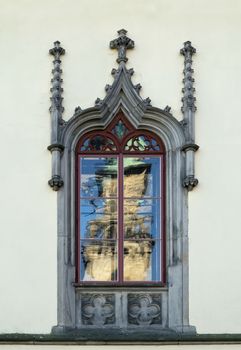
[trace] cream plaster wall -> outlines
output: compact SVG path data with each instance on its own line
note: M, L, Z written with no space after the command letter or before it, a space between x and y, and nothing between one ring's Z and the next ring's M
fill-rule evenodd
M201 184L189 195L190 215L190 323L196 326L199 333L224 333L241 332L241 257L240 250L241 240L240 187L241 165L240 151L241 147L241 92L241 21L241 0L235 0L76 0L0 0L0 108L1 128L0 147L1 151L0 270L0 332L49 332L56 323L56 193L49 189L47 182L50 176L51 158L46 148L50 141L49 92L52 66L48 51L54 40L59 39L66 50L63 65L65 119L69 118L78 104L83 108L92 106L96 97L104 97L104 84L113 82L110 72L115 65L116 53L108 48L109 41L116 37L116 31L123 27L128 30L128 34L136 43L136 48L128 53L130 67L135 69L134 82L139 82L143 85L142 95L151 97L153 106L163 107L170 105L175 116L180 118L183 59L178 53L184 41L191 40L197 51L194 62L197 96L196 130L197 142L201 147L197 154L197 175Z

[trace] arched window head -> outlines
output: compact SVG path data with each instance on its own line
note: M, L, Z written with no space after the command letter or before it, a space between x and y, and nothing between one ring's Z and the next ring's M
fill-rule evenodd
M102 283L113 283L126 284L135 282L142 283L165 283L164 196L164 147L162 141L153 133L143 130L137 130L128 122L123 113L119 112L105 130L97 130L82 136L78 143L76 151L77 157L77 242L76 257L77 263L76 282L81 284Z

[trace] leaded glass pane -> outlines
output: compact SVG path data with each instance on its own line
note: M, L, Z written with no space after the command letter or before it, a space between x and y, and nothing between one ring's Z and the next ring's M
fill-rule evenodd
M80 250L81 254L80 259L80 265L81 281L117 281L117 242L113 241L104 241L82 240Z
M120 139L122 139L128 132L128 130L125 125L122 121L123 120L119 120L115 126L112 130L112 133L115 135Z
M160 241L140 240L124 240L124 281L156 281L160 280Z
M80 202L80 238L105 239L117 239L117 199L110 199L94 198L92 199L82 199Z
M125 199L124 202L124 239L156 239L160 237L160 200L158 199Z
M116 151L116 147L113 141L109 138L102 135L95 135L85 140L81 146L80 150L83 151L104 151L102 152L109 151Z
M160 157L147 157L143 158L129 157L124 157L124 197L160 197L161 170L160 167Z
M144 135L137 135L139 136L135 136L128 140L125 146L125 151L129 151L133 152L138 151L160 151L160 146L155 139L150 136Z
M80 179L80 197L113 197L117 196L117 158L107 157L108 158L98 157L82 157L80 160L80 168L81 172Z

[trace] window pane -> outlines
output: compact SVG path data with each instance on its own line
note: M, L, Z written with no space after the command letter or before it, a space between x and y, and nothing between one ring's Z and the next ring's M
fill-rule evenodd
M80 237L83 238L114 239L117 237L117 199L110 199L94 198L92 199L84 199L80 200Z
M80 197L104 197L117 196L117 158L111 158L109 157L105 158L101 157L89 158L84 157L80 159L80 169L81 173L80 184Z
M160 241L147 241L143 240L141 241L135 240L129 241L125 240L124 243L124 281L160 281Z
M82 145L81 146L80 150L83 151L87 152L90 151L97 151L106 152L116 151L116 147L113 141L105 136L101 135L95 135L90 138L86 139Z
M118 137L120 139L122 139L128 132L128 130L125 125L122 121L123 120L119 120L112 130L112 133Z
M160 199L125 199L124 202L124 238L131 239L138 239L142 238L151 239L156 239L160 237Z
M141 197L145 196L154 197L160 197L160 186L161 180L160 161L160 157L144 157L146 158L124 157L124 197Z
M144 135L138 135L140 136L135 136L128 140L125 146L125 150L128 151L134 152L137 151L160 151L160 146L155 139L150 136Z
M81 242L81 250L80 265L81 281L113 281L117 280L117 243L113 241L97 241L85 240Z

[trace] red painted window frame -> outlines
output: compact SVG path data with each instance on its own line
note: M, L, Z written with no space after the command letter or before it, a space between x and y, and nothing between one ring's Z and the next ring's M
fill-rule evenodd
M76 244L76 277L75 286L99 286L103 285L114 286L135 286L139 285L152 286L166 286L166 233L165 229L166 225L165 219L166 203L165 175L166 171L165 147L161 139L152 132L141 129L135 129L131 123L127 121L122 112L119 112L117 115L105 130L100 129L84 134L77 143L76 150ZM161 159L161 194L160 192L161 200L161 234L158 239L162 241L161 248L161 269L160 273L161 281L123 281L123 246L124 239L123 234L123 210L120 210L123 206L124 197L119 195L122 193L124 176L119 177L119 174L123 174L123 160L125 156L131 157L142 156L159 156ZM80 278L80 199L79 195L80 191L80 157L90 157L88 156L99 157L118 157L118 209L117 215L118 219L118 275L118 281L81 281ZM160 151L125 151L124 147L127 141L133 137L140 135L146 135L155 139L160 147ZM103 151L81 151L80 149L86 139L94 135L99 135L110 138L116 144L116 151L107 151L103 153ZM129 131L121 140L116 136L113 135L112 130L116 124L121 119Z

